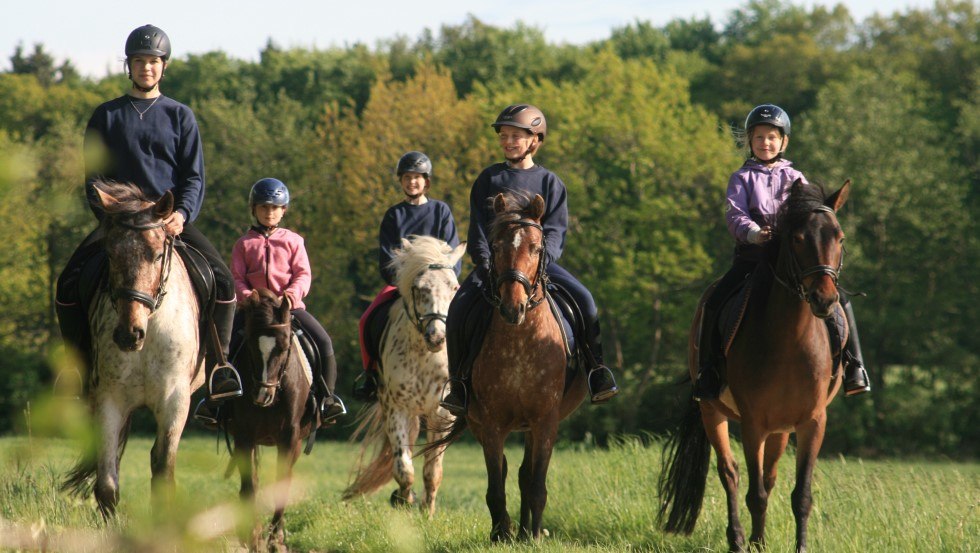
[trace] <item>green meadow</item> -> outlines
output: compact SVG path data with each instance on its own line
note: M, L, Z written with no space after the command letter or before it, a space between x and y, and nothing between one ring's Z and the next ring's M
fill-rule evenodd
M489 545L490 519L484 501L486 480L481 451L474 443L460 443L448 449L436 515L431 519L417 509L392 509L387 502L394 483L375 495L346 502L339 500L359 451L353 443L322 441L297 463L286 520L288 548L292 551L340 552L577 551L726 551L724 494L712 469L706 499L696 531L689 537L664 535L656 526L656 483L662 462L660 440L621 439L605 450L570 444L556 450L549 475L549 502L544 516L549 535L537 544ZM238 477L223 478L229 457L217 438L197 434L183 439L177 465L177 496L166 510L151 507L149 456L152 438L131 438L120 471L121 499L118 518L107 524L98 515L92 498L75 498L59 491L59 482L77 454L79 444L69 439L14 437L0 438L0 548L6 550L101 551L239 551L234 524L250 518L237 502ZM811 551L844 552L963 552L980 550L980 464L933 461L872 461L853 458L824 458L818 462L813 489L814 507L809 524ZM768 534L770 551L791 551L794 546L794 523L789 502L795 463L791 451L781 462L782 471L769 505ZM508 453L512 469L508 484L509 511L516 520L519 506L516 471L520 458L520 438L513 438ZM275 464L274 449L263 448L261 482L271 483ZM261 518L269 517L269 502L260 502ZM751 520L743 505L741 518L747 530ZM421 483L421 465L415 470Z

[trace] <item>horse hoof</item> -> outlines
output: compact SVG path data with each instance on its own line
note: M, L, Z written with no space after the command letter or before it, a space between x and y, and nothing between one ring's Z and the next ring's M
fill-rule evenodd
M395 489L390 496L390 504L394 507L401 507L417 504L417 497L414 491L410 490L408 496L409 497L404 497L399 493L400 489Z

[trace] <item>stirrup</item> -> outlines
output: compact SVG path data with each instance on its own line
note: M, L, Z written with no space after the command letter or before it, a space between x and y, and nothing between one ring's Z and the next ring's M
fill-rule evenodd
M334 393L329 396L335 401L332 405L328 406L325 405L326 397L320 403L320 407L321 423L325 425L332 423L339 417L347 414L347 409L342 399ZM327 409L339 407L339 411L327 416Z
M587 383L592 404L600 404L606 402L619 393L619 389L616 384L614 376L611 370L606 365L600 365L590 370L587 376ZM605 371L612 384L610 388L596 392L592 390L592 375L598 371Z
M845 397L848 397L868 392L871 390L870 381L868 374L864 366L858 366L854 371L850 378L845 377L844 381Z
M233 397L240 397L243 393L241 378L237 371L231 364L226 362L226 363L215 366L211 373L208 383L208 391L209 399L214 400L221 400ZM222 371L230 373L229 379L234 381L237 389L215 394L214 389L215 376Z
M455 416L464 416L468 408L468 394L464 379L450 379L445 384L443 390L443 398L438 404ZM457 388L462 390L460 394L461 398L456 398L462 400L459 404L446 401L453 396L453 382L457 383Z
M220 407L216 407L210 413L206 412L211 409L206 399L201 399L195 408L193 416L195 420L201 424L206 428L210 430L216 430L220 427L219 418L219 411Z

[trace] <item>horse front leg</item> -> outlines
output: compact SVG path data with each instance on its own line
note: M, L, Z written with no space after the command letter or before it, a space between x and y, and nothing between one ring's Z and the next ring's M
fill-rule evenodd
M422 507L432 518L436 509L436 497L443 478L443 459L445 451L445 445L431 450L426 451L423 472L425 491ZM445 437L446 432L435 431L431 428L448 426L447 421L451 415L440 407L436 415L427 419L427 442L431 444Z
M738 465L732 451L728 431L729 425L726 417L707 402L700 403L702 422L709 442L715 451L718 459L717 470L720 481L725 491L728 519L726 534L730 551L743 551L746 545L744 531L741 524L738 512L740 499L738 495L739 477Z
M190 401L188 393L176 393L163 405L153 409L157 427L156 439L151 450L151 488L152 502L156 511L160 513L171 512L175 495L175 469L178 447L186 421Z
M96 479L94 487L94 494L100 511L105 519L112 518L115 514L119 499L118 471L123 447L127 437L129 422L129 413L124 411L114 400L107 398L98 398L96 405L96 410L101 437L97 452L97 460Z
M748 476L748 488L746 494L746 503L752 517L752 532L749 539L751 545L761 547L765 547L765 529L768 500L768 492L765 486L763 475L763 460L767 436L747 419L742 421L742 438Z
M301 449L301 441L298 436L289 436L279 443L277 463L277 481L273 491L275 509L270 526L270 533L268 541L268 550L285 553L287 549L285 543L284 512L288 502L293 468L299 456Z
M531 537L537 541L541 536L543 524L543 514L547 501L547 475L556 438L559 419L556 412L554 417L537 427L532 427L531 433L533 437L531 444L530 492L529 497L531 505Z
M247 441L243 438L236 436L234 440L234 451L233 456L240 474L240 487L239 498L247 515L239 524L239 539L246 544L250 551L258 551L261 533L261 526L257 518L255 500L255 491L258 485L258 477L256 460L257 452L255 444Z
M416 498L412 489L414 484L414 465L412 459L412 449L419 432L419 417L411 416L402 411L390 411L386 417L386 432L394 457L394 461L392 469L394 478L400 487L391 494L390 501L392 506L412 505L416 503Z
M518 473L521 502L520 507L520 525L518 535L519 539L526 540L530 539L531 535L531 497L533 457L532 452L533 434L527 431L524 435L524 455Z
M812 499L811 490L813 469L824 437L826 420L826 411L815 419L797 427L797 451L796 484L792 494L792 507L796 523L796 551L802 553L806 551L807 531L808 519L812 505Z
M493 433L487 432L480 437L480 442L483 447L485 463L487 469L488 483L486 498L486 502L491 515L492 526L490 538L492 542L510 541L513 537L511 529L511 520L507 511L505 486L507 471L507 462L503 450L504 433L494 430Z

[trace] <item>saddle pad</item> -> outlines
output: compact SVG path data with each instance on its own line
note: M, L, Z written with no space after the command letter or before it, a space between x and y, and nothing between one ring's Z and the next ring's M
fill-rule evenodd
M752 290L752 278L746 278L742 286L736 289L734 293L725 301L719 315L719 329L722 340L722 353L727 356L738 330L747 308Z
M294 333L292 336L293 346L298 351L303 352L303 355L300 355L300 359L303 373L306 378L307 383L312 387L313 382L312 367L307 354L300 341L299 337Z
M553 294L549 291L546 295L549 307L553 315L558 322L562 333L562 338L565 349L566 355L569 360L569 364L571 364L572 354L575 350L574 335L572 321L570 321L571 315L565 310L569 307L564 305L559 305L559 302Z

